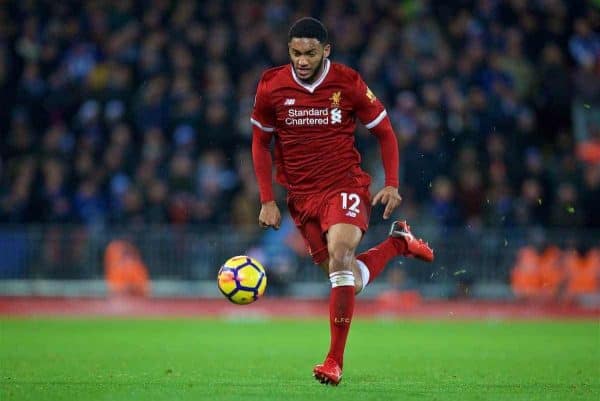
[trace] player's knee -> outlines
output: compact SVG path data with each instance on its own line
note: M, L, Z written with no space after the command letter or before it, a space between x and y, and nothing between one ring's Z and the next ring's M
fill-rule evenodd
M349 245L342 242L330 245L329 254L329 271L332 272L344 270L350 270L350 267L352 264L354 256L354 248Z

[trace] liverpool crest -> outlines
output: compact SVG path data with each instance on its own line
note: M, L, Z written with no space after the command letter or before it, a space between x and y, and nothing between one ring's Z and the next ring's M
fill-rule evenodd
M329 99L332 103L331 104L332 107L340 107L341 95L341 91L335 91L337 92L333 92L333 93Z

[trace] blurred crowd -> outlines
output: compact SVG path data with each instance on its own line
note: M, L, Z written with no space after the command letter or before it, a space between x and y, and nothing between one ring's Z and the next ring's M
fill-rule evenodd
M562 249L554 245L550 245L541 250L531 246L524 246L518 251L515 263L511 271L511 286L516 298L539 301L547 301L560 300L569 302L578 301L598 304L600 296L600 248L590 248L586 252L573 248Z
M514 227L538 226L600 228L600 59L600 10L584 0L468 0L344 1L240 0L203 2L188 0L99 0L81 1L17 0L0 2L0 223L76 223L90 226L162 224L225 224L256 229L259 200L251 163L249 118L258 79L265 68L288 63L286 36L291 22L308 14L320 18L329 29L333 48L331 59L355 67L386 106L401 145L401 193L405 199L400 213L414 220L443 226ZM384 183L377 142L361 127L356 136L366 169L374 176L374 187Z

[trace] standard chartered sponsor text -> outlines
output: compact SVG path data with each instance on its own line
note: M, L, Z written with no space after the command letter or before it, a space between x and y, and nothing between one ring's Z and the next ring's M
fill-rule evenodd
M301 109L289 108L288 111L288 116L285 120L286 125L291 125L295 126L304 125L325 125L329 124L329 109L325 108L317 108Z

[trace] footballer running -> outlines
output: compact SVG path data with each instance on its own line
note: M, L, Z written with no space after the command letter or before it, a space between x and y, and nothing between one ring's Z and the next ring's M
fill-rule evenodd
M329 305L330 317L330 346L324 362L313 367L313 376L322 383L336 385L342 380L343 357L354 309L356 295L379 275L390 260L396 256L414 257L430 263L434 258L433 250L422 240L413 236L406 221L394 221L387 239L372 248L356 256L356 249L367 229L372 206L380 203L385 206L383 218L388 219L403 200L398 191L399 152L397 140L385 108L354 69L329 60L331 49L326 28L317 19L305 17L294 23L288 34L288 46L291 63L266 70L258 84L251 121L253 126L252 153L261 202L259 221L261 227L279 229L281 214L273 193L272 168L274 161L276 169L276 181L287 189L287 208L304 239L313 261L328 274L331 285ZM371 177L360 168L361 157L355 146L355 128L358 119L379 142L385 177L385 186L372 197L369 191Z

